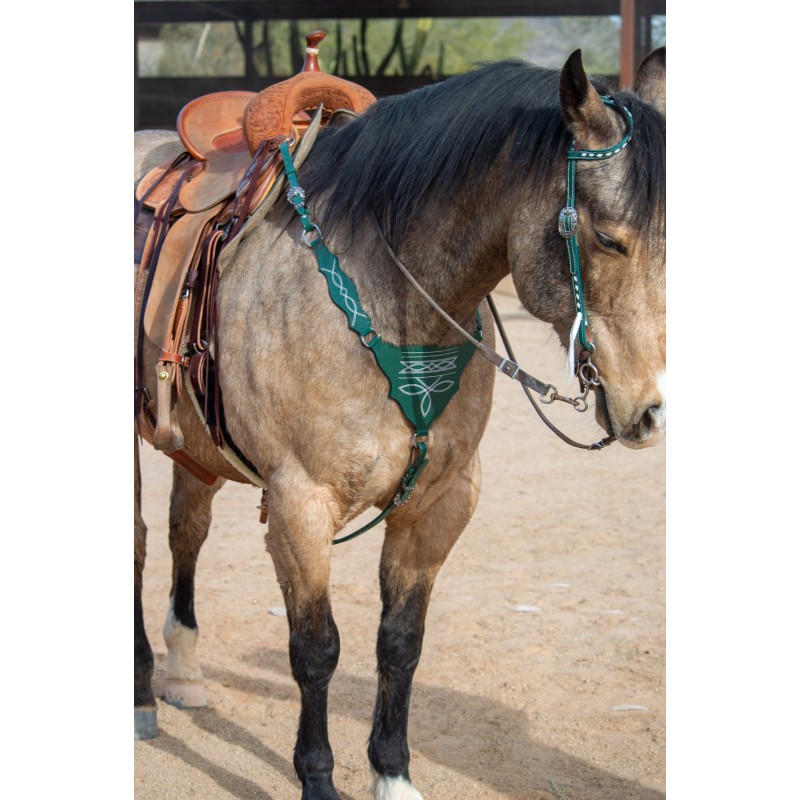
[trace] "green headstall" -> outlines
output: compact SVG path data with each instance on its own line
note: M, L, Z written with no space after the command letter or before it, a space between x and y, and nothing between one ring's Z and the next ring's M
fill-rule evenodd
M372 352L379 367L389 381L389 394L399 405L414 430L412 454L408 468L392 501L377 518L357 531L333 541L334 545L349 540L377 525L395 509L408 501L420 475L427 463L427 438L431 425L444 410L459 388L461 376L476 348L469 340L461 345L446 347L423 345L394 345L386 342L373 330L370 318L361 305L355 283L340 269L338 257L332 254L325 245L320 227L311 221L305 203L305 192L299 184L287 142L279 145L289 186L287 198L296 210L303 226L302 240L315 253L319 270L327 280L330 297L346 316L350 327L360 338L361 343ZM476 309L475 340L482 341L482 324L480 314Z
M594 345L590 342L587 334L588 316L585 307L578 251L578 243L576 235L578 222L578 215L575 206L577 161L598 161L608 159L620 153L628 144L633 133L634 123L632 115L626 107L619 105L612 97L600 96L604 104L614 108L627 119L627 131L623 139L613 147L595 150L585 149L574 149L575 141L573 140L567 153L567 205L561 211L559 217L559 232L567 241L570 274L576 318L575 323L579 328L570 335L573 343L576 333L582 347L590 352L594 352Z

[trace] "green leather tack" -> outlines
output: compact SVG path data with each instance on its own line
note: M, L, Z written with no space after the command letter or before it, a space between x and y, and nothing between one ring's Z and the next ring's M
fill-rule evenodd
M299 184L287 143L279 145L289 185L287 198L299 216L304 229L303 240L314 252L320 273L326 278L329 294L333 302L346 316L350 329L360 336L362 344L372 351L379 367L389 381L389 396L396 401L415 432L412 456L394 498L378 517L357 531L335 540L334 545L352 539L383 521L395 508L407 503L428 460L426 438L433 422L439 417L459 388L461 376L475 351L475 346L470 342L447 347L424 345L396 345L386 342L373 330L371 320L361 304L355 284L340 267L338 258L328 250L319 227L310 220L305 204L305 194ZM476 309L476 326L473 336L478 341L482 341L482 323L480 312ZM307 235L315 232L318 237L310 242Z
M461 376L476 348L469 342L449 347L440 347L425 345L394 345L386 342L374 332L370 318L361 305L355 284L341 269L338 258L329 251L321 236L308 244L316 256L319 270L327 280L329 295L336 306L340 308L347 318L349 327L361 337L363 342L374 354L378 365L388 379L390 386L389 394L399 405L418 436L427 435L431 425L444 410L459 388ZM286 143L280 145L290 186L287 197L294 206L307 233L318 230L310 220L304 202L304 194L299 186ZM482 341L482 322L477 309L474 339Z
M593 349L587 337L588 317L585 305L578 250L577 232L576 189L575 190L577 161L601 161L619 154L628 144L633 134L634 120L629 110L608 96L600 95L604 104L615 109L626 118L627 126L626 133L622 140L612 147L600 149L574 149L574 140L567 153L567 205L561 212L559 218L559 231L567 241L567 247L574 307L576 314L580 313L582 317L578 334L579 341L584 349Z

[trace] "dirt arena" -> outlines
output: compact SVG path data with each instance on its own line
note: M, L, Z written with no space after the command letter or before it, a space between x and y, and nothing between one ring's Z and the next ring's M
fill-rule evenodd
M421 663L416 674L410 717L411 778L426 800L664 800L665 789L665 446L634 452L617 444L598 454L567 447L540 423L518 384L497 375L493 415L481 446L483 490L476 514L441 571L432 596ZM209 707L181 712L159 701L159 738L135 743L135 795L138 800L168 798L300 800L300 785L291 766L300 696L289 671L287 622L256 510L261 491L228 483L216 498L213 527L198 564L196 610L200 628L199 654L207 682ZM377 571L382 535L380 528L333 550L332 605L341 636L341 658L330 688L329 729L336 763L334 779L343 800L367 800L370 774L366 753L375 689L375 639L380 611ZM145 445L142 461L144 517L149 527L144 599L147 629L156 657L155 692L162 693L166 653L160 629L167 609L170 567L167 516L172 461ZM528 317L511 291L494 295L523 368L563 388L566 361L549 327ZM552 414L572 436L587 442L602 438L590 412L580 416L564 405Z

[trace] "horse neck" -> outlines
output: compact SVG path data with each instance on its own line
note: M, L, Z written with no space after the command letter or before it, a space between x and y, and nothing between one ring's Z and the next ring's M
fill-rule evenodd
M509 218L503 201L487 201L487 197L499 198L500 194L465 186L457 196L453 196L436 212L420 215L419 220L399 242L388 240L406 267L431 297L452 317L470 331L474 325L474 313L479 304L509 272L507 247ZM369 244L353 264L353 275L377 331L388 341L422 344L448 344L458 340L458 336L405 277L375 235L370 231L363 237ZM348 273L347 255L341 257L343 270Z

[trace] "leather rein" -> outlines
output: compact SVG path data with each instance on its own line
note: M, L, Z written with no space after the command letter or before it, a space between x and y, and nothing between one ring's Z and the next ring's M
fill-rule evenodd
M526 372L519 366L491 295L486 297L508 356L502 356L483 342L476 339L455 321L420 285L391 247L376 216L375 223L378 235L386 251L411 284L434 310L459 334L473 344L477 351L503 374L520 383L531 404L546 426L566 443L577 448L597 452L617 440L613 433L599 441L588 445L574 441L549 421L537 404L532 391L538 393L541 404L551 404L557 400L571 405L580 413L587 411L589 392L600 386L599 373L591 358L596 349L591 340L590 328L584 300L576 234L578 219L575 201L576 167L579 160L594 161L605 160L619 154L630 142L634 125L632 116L626 107L619 105L612 97L602 96L603 102L616 110L626 118L627 128L624 138L612 147L598 150L576 149L574 139L567 153L567 204L559 214L559 231L567 244L573 301L576 315L570 336L570 363L574 365L573 347L576 337L583 348L579 365L574 367L584 393L575 398L560 395L553 384L545 383Z

